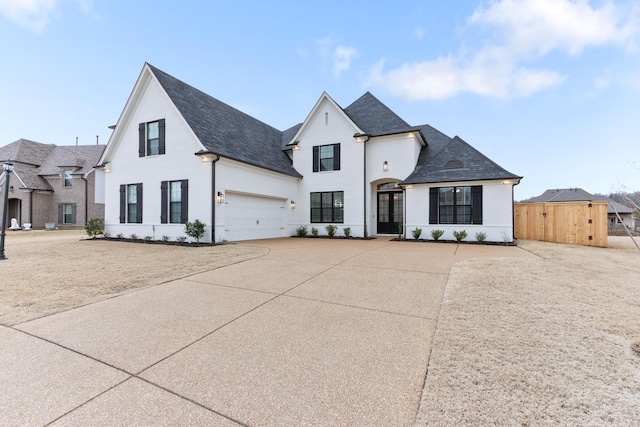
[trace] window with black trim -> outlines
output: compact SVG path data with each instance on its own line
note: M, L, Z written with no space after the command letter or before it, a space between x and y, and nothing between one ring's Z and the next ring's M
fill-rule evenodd
M161 181L161 223L174 223L183 224L188 221L188 180L180 180L176 181Z
M429 224L482 224L482 186L449 186L447 187L434 187L430 188L430 205Z
M161 119L156 121L143 123L139 123L139 157L162 155L165 154L165 119Z
M142 189L142 183L135 184L121 185L120 188L120 223L142 223L142 202L143 198Z
M311 223L343 223L344 219L344 191L338 191L336 192L315 192L310 194L311 202Z
M313 146L313 172L326 171L340 170L340 144L330 144L332 145Z

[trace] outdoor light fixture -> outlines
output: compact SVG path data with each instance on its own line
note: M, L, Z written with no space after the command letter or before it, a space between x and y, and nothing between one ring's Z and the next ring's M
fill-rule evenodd
M296 204L295 201L291 200L290 204L291 208L291 209L295 209L296 208Z
M389 162L385 161L383 163L383 171L387 171L388 169L388 163Z
M14 166L10 159L3 164L3 169L5 173L5 186L4 193L3 214L1 218L0 246L0 260L5 260L4 248L6 231L6 225L8 214L8 194L9 190L10 174L13 170Z
M222 203L224 203L224 194L222 192L218 192L217 195L217 202L221 204Z

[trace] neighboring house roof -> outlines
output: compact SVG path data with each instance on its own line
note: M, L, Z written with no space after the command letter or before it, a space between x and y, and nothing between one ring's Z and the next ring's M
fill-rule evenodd
M85 174L91 171L98 162L105 148L105 145L85 145L81 146L56 146L40 167L39 175L52 175L59 174L61 169L73 169L75 174Z
M511 179L518 180L522 178L507 171L488 158L457 136L451 139L428 125L421 127L427 141L428 146L422 148L415 170L408 178L404 180L404 184L433 183L464 181Z
M276 129L220 101L152 66L147 64L169 97L195 134L208 151L225 157L295 177L302 177L293 167L291 160L283 151L283 132Z
M51 151L55 148L55 144L45 144L25 139L20 139L0 148L0 160L9 160L36 165L41 165L46 159L50 155Z
M60 174L62 169L74 169L74 173L86 175L97 163L105 148L105 145L79 146L57 146L53 144L45 144L25 139L21 139L0 148L0 162L10 159L14 162L14 173L24 187L20 188L43 191L53 191L53 187L42 177Z
M567 189L551 189L547 190L541 195L525 201L523 202L560 202L583 201L608 201L608 213L613 214L617 211L620 214L630 214L634 212L634 209L610 199L605 196L598 195L594 195L580 188L571 188Z

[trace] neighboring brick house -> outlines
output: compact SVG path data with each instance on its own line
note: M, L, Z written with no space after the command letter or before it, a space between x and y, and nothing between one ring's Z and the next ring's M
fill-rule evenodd
M14 170L11 174L8 211L8 221L15 217L21 226L29 222L32 228L45 228L45 224L49 223L61 228L84 227L88 218L104 217L104 203L96 203L96 175L94 167L105 149L104 145L59 146L52 144L44 144L24 139L21 139L0 148L0 164L9 159L14 163ZM0 175L0 183L4 183L4 175ZM4 190L4 185L0 185L0 195Z

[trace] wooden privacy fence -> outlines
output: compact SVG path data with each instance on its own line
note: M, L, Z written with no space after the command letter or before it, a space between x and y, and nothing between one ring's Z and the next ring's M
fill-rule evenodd
M515 230L515 237L519 239L545 241L550 242L603 247L607 247L608 223L606 201L578 201L574 202L520 203L514 204Z

